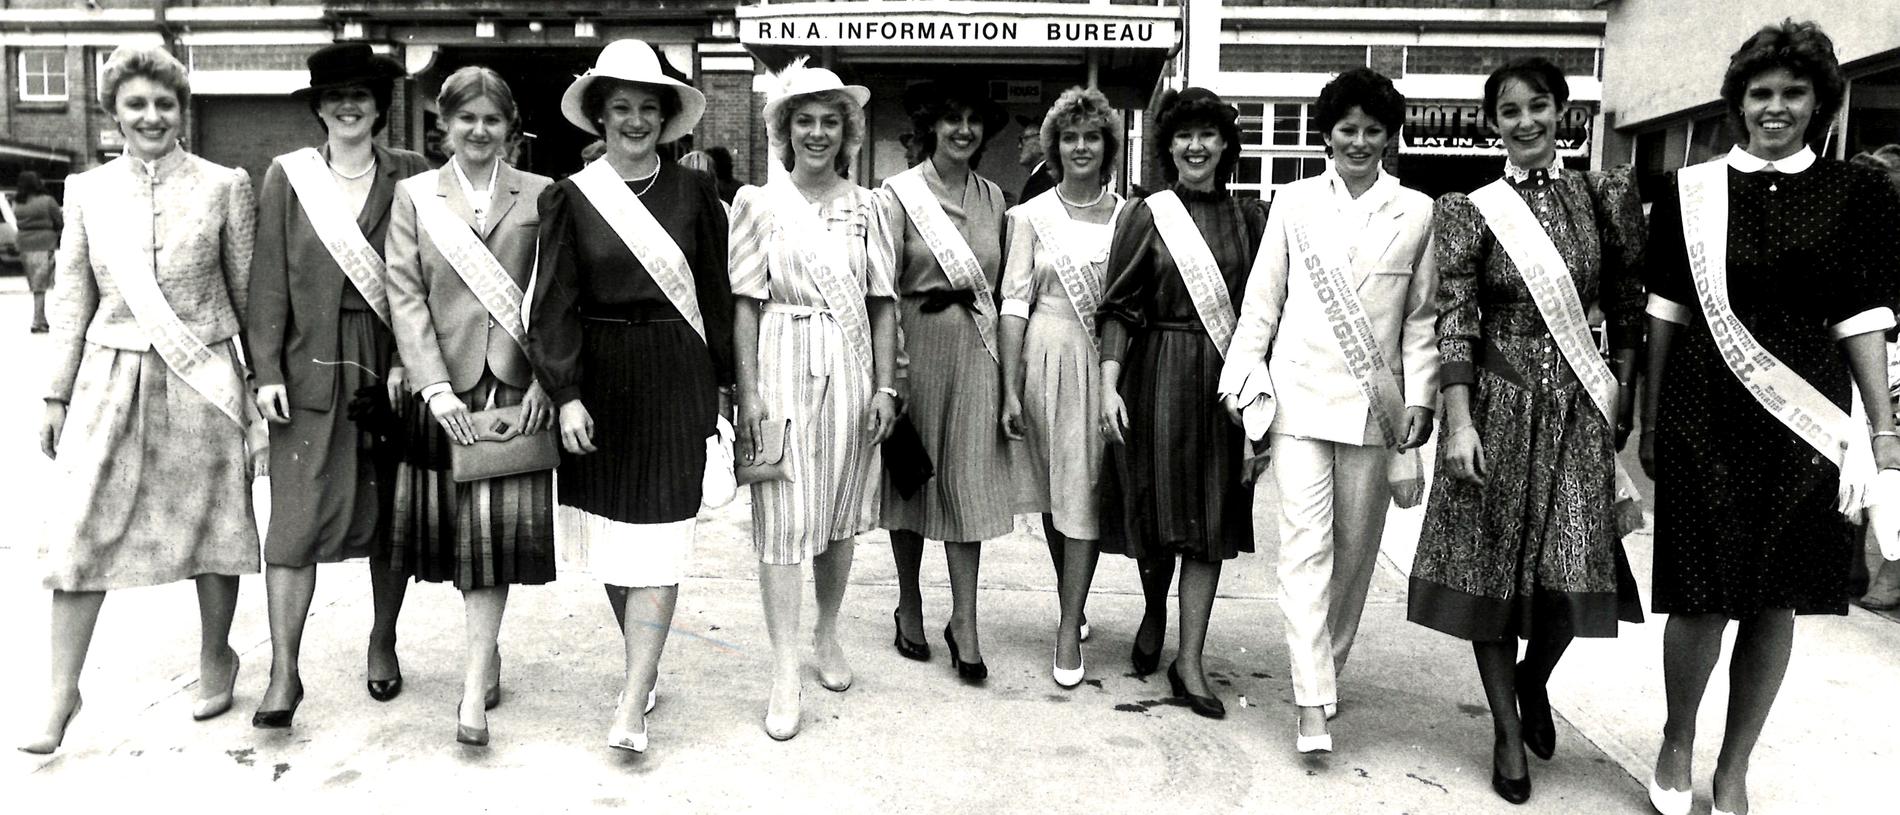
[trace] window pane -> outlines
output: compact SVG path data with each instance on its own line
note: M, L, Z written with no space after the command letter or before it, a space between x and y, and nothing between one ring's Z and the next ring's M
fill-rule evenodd
M1302 133L1303 123L1299 106L1295 105L1276 105L1273 126L1273 144L1281 146L1296 146L1302 143Z
M1273 157L1271 161L1271 183L1277 186L1291 183L1300 179L1301 159L1296 157Z
M1241 156L1237 168L1236 182L1242 184L1257 184L1261 182L1264 157L1256 156Z

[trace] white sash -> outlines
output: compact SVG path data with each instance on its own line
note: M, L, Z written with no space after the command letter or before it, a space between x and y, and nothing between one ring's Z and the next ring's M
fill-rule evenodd
M1619 384L1593 341L1586 315L1568 265L1521 196L1502 177L1469 195L1522 277L1558 349L1610 428L1615 429ZM1620 461L1613 458L1618 532L1621 536L1642 526L1641 505L1635 483Z
M369 242L355 222L322 154L316 148L304 148L278 157L280 162L306 216L317 235L339 267L385 325L392 325L385 284L386 276L384 259Z
M770 195L763 203L770 205L780 240L792 251L797 253L804 267L812 274L834 320L840 327L852 356L867 378L874 376L873 355L864 285L854 277L840 236L831 233L812 210L811 205L789 180L770 182L763 189Z
M244 375L225 350L208 346L180 318L164 296L156 278L155 257L138 248L152 246L150 220L142 218L111 226L113 230L136 230L147 233L139 237L117 235L114 240L94 242L92 249L104 255L102 266L158 355L177 376L243 429L248 430L257 415Z
M1299 266L1304 268L1322 306L1325 317L1344 357L1346 370L1358 381L1372 408L1373 415L1387 447L1395 447L1405 439L1404 401L1398 382L1384 358L1373 324L1347 273L1347 263L1339 251L1340 239L1321 223L1296 215L1286 221L1290 252Z
M597 160L571 177L577 187L608 223L702 340L706 339L704 320L697 301L694 277L683 251L606 160Z
M1165 190L1146 198L1158 233L1173 257L1203 325L1223 359L1236 327L1237 318L1225 280L1211 251L1183 204L1172 190Z
M1039 248L1054 269L1077 316L1091 342L1100 344L1096 334L1096 312L1104 296L1104 269L1098 264L1082 264L1062 243L1055 225L1070 218L1055 189L1051 189L1025 205L1027 219L1035 230Z
M1726 244L1728 225L1727 164L1719 159L1680 170L1678 176L1684 232L1691 273L1699 304L1724 363L1762 407L1840 470L1839 510L1850 514L1862 508L1866 490L1876 476L1870 440L1863 424L1842 410L1760 344L1731 308L1727 287Z
M420 230L436 247L497 323L520 345L526 346L522 310L524 293L469 225L462 221L435 192L433 174L424 174L402 182L414 204Z
M888 178L885 183L894 193L950 281L955 288L972 291L976 294L972 316L986 349L993 360L999 360L995 326L997 315L989 281L973 252L919 173L905 172Z

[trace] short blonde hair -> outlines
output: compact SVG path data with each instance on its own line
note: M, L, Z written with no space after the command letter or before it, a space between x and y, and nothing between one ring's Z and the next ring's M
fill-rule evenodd
M1066 127L1076 127L1083 130L1098 129L1102 134L1104 145L1098 180L1105 186L1113 180L1113 169L1120 156L1120 138L1123 126L1121 117L1099 90L1077 86L1064 91L1047 112L1040 127L1039 138L1044 153L1047 171L1058 181L1062 178L1063 168L1059 151L1060 131Z
M182 108L189 103L190 88L187 70L181 62L163 47L154 45L134 46L129 45L116 48L109 57L100 74L97 102L107 114L116 114L115 105L118 90L125 81L137 77L143 77L168 87L176 94Z
M805 104L816 102L835 108L842 117L842 143L834 161L834 171L845 176L862 143L866 126L864 113L853 98L842 90L832 89L802 94L777 108L776 115L766 122L768 141L771 152L788 171L794 166L792 145L789 140L790 123L797 110Z

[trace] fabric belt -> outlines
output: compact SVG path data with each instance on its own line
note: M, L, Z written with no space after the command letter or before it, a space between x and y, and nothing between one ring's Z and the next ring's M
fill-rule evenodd
M1179 321L1149 320L1145 326L1148 330L1206 333L1205 327L1199 319Z
M922 301L921 310L926 313L936 313L957 306L974 309L977 301L977 292L965 289L953 289L949 290L939 290L908 295L906 299L917 299Z
M814 325L807 337L809 356L808 368L811 375L821 377L829 375L829 362L832 356L832 345L842 338L842 326L837 332L821 331ZM836 322L836 315L828 308L771 301L763 303L763 313L783 315L794 320L824 317ZM789 356L789 348L782 352Z

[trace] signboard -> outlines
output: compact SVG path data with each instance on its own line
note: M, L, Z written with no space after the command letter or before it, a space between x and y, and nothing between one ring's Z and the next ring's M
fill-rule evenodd
M1175 18L1101 15L1055 14L1042 15L913 11L893 10L875 15L845 12L765 14L775 7L739 8L739 38L743 44L811 47L864 46L910 48L974 47L1039 49L1106 48L1172 48L1175 40Z
M1403 148L1407 153L1451 155L1499 155L1504 151L1501 140L1483 118L1481 106L1475 103L1416 103L1407 105L1407 118L1402 132ZM1595 111L1593 103L1571 103L1558 118L1554 145L1560 154L1570 156L1587 154Z

